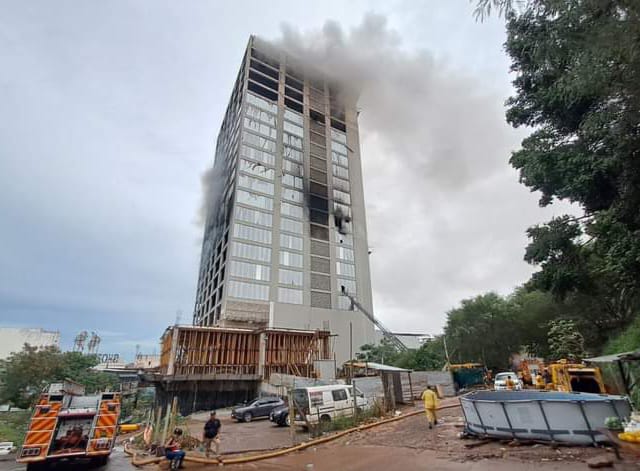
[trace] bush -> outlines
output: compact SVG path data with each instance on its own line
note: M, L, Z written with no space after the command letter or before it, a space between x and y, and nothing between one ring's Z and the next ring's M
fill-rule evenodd
M14 442L14 446L21 446L25 436L31 415L31 411L20 411L18 412L10 412L0 413L0 441L7 441Z

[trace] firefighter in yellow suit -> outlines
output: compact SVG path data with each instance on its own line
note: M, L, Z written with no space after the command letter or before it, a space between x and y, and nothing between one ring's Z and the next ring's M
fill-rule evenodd
M422 399L424 402L425 413L429 423L430 430L437 422L436 410L438 406L438 398L434 386L429 386L422 394Z

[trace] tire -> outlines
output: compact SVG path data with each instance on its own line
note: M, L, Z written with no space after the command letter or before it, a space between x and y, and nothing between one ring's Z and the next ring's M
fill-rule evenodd
M286 414L278 420L277 425L280 427L290 426L290 421L289 416L290 415Z
M321 424L325 424L325 425L330 423L331 422L331 418L330 416L325 414L326 415L322 415L319 420Z
M291 425L291 420L289 414L286 414L284 421L284 425L288 427L292 426Z
M102 467L107 465L109 458L109 456L101 456L93 458L92 463L95 467Z
M253 415L249 412L245 412L242 417L243 421L243 422L248 423L252 421L253 417Z

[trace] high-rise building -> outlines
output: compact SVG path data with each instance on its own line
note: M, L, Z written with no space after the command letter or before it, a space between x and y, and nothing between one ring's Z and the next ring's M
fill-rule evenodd
M308 330L330 330L334 335L333 348L339 363L348 359L364 344L375 342L373 324L360 312L354 311L348 298L340 294L342 286L372 313L372 303L356 97L347 84L332 80L330 71L318 70L268 43L252 36L249 41L218 137L210 192L194 314L194 325L232 327L266 327Z

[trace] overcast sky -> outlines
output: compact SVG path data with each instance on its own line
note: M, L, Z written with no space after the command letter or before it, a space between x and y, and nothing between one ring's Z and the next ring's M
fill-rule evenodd
M337 31L346 50L366 53L363 71L376 75L371 64L384 60L389 79L379 75L362 99L360 121L375 313L393 330L435 333L441 331L447 311L463 299L492 289L505 294L528 278L533 269L522 261L526 228L562 211L557 205L541 211L536 196L523 187L506 161L525 133L510 129L504 121L503 101L511 92L508 60L503 51L504 26L497 18L476 24L468 0L432 1L219 2L215 1L14 1L3 2L0 19L0 320L3 325L41 327L61 330L63 347L70 346L78 330L96 330L103 337L102 351L132 356L137 343L148 354L158 348L158 338L181 310L183 323L191 322L202 234L197 215L201 197L200 176L213 162L215 137L250 33L274 40L295 37L305 41Z

